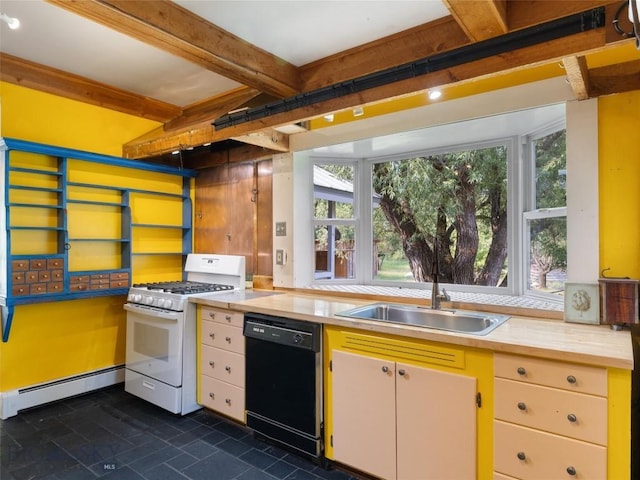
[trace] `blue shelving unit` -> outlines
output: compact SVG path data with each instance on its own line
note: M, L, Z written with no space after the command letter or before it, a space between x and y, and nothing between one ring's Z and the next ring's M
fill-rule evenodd
M137 255L181 255L183 263L192 246L191 218L190 179L196 175L195 171L175 168L19 140L5 138L0 140L1 158L5 181L2 185L4 204L0 225L5 232L0 241L0 248L6 252L0 284L0 306L2 310L2 341L8 341L16 305L40 303L100 296L126 294L132 279L132 256ZM94 184L68 181L68 160L103 164L137 170L142 175L146 172L166 173L182 177L182 190L180 194L115 185ZM161 199L182 202L182 225L132 223L131 197L136 194ZM120 234L117 238L112 236L95 236L88 233L69 236L69 211L85 207L118 217ZM181 252L134 252L132 236L133 230L146 228L178 230L182 238ZM72 250L83 245L100 246L110 245L109 250L118 252L113 258L105 258L106 264L114 262L118 265L95 269L70 268L70 258L79 263ZM12 155L26 155L19 162L12 162ZM42 165L35 161L29 166L29 158L40 159ZM88 228L78 228L83 231L90 232ZM105 201L98 199L103 194Z

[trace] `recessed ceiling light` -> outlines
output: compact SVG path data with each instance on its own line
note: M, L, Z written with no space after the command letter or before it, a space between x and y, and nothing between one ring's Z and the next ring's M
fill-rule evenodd
M181 152L178 150L173 151L172 152L171 151L172 155L177 155Z
M441 91L436 89L437 90L429 90L428 93L428 98L431 100L435 100L439 99L442 95L442 93Z
M364 111L362 107L357 107L353 109L353 114L355 117L360 116L362 116L364 113Z
M332 113L330 114L324 115L324 120L328 122L333 122L334 120L334 114Z
M19 28L20 26L20 20L17 18L8 16L8 15L3 13L1 14L0 15L0 20L4 21L9 27L9 28L14 30Z

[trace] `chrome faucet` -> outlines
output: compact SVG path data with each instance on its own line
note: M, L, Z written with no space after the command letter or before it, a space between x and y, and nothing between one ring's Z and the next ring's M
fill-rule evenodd
M440 293L439 282L439 263L438 244L437 239L434 239L434 254L432 266L432 282L431 305L431 309L441 309L441 300L449 301L451 300L449 295L443 287Z

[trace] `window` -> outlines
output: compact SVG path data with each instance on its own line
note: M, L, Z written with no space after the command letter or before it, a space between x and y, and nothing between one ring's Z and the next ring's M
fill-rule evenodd
M557 126L534 135L530 135L526 144L529 148L530 156L530 189L532 193L526 200L523 216L525 251L526 290L534 293L563 294L566 277L567 256L566 165L566 131L563 126Z
M545 295L563 293L566 274L566 137L564 128L564 104L353 142L347 149L346 144L315 149L309 157L314 165L315 276L317 282L337 282L389 286L409 287L431 282L436 268L441 282L451 291L520 294L531 292Z
M324 164L314 166L313 172L314 184L314 227L315 279L355 279L355 245L356 241L354 207L355 209L354 194L355 164Z

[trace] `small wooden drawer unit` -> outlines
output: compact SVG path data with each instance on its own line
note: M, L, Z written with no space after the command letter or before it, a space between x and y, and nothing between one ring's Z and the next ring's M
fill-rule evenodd
M199 383L199 403L205 407L209 408L241 422L245 424L245 359L244 355L245 347L243 332L243 313L203 306L199 306L200 312L200 320Z
M607 437L608 419L607 372L605 368L553 361L529 357L496 353L494 359L494 467L497 478L517 478L522 479L555 478L604 479L607 473Z
M64 293L64 258L26 258L19 260L13 260L11 263L11 294L14 296L25 296Z

